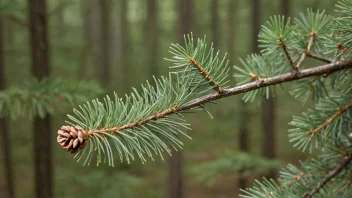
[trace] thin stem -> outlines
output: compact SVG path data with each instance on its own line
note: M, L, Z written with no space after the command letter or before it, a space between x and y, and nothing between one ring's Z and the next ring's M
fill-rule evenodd
M316 36L316 34L314 30L312 30L312 32L310 34L310 39L309 39L307 47L305 52L303 52L299 61L296 66L298 69L303 62L308 54L310 54L311 49L313 45L315 36Z
M305 54L309 57L326 63L330 63L334 61L326 58L311 54L310 52L309 54Z
M311 34L310 32L310 37L307 48L306 53L309 54L310 54L311 48L313 44L315 36L316 36L316 34L314 30L312 30Z
M298 63L297 63L296 67L299 68L301 64L302 64L305 59L307 55L305 51L303 54L302 52L301 58L300 58Z
M205 79L206 79L216 92L222 92L223 90L222 88L218 86L218 85L213 79L205 70L205 69L201 67L199 63L197 63L194 59L190 57L189 59L191 64L197 68L201 73Z
M324 128L330 124L335 120L342 114L348 110L350 108L352 108L352 103L351 103L347 105L338 109L338 111L328 119L322 124L315 129L314 130L310 130L308 133L309 135L310 133L312 137L318 132L322 130Z
M93 130L89 131L90 134L95 133L102 133L104 132L117 133L121 130L134 127L138 125L147 123L149 121L159 119L172 114L194 108L208 102L214 101L222 98L247 92L269 86L279 84L313 76L317 76L342 70L352 68L352 60L348 60L344 61L339 61L324 65L308 69L301 70L300 73L292 73L292 72L262 79L257 80L253 82L231 88L227 89L223 89L223 91L210 94L197 98L187 103L180 106L176 105L175 106L160 113L155 114L143 120L121 126L122 127L105 128L98 130Z
M320 189L324 187L327 183L328 182L342 171L352 160L352 154L348 154L350 155L346 156L344 160L339 164L325 177L319 182L318 186L313 189L309 192L306 193L302 196L305 198L312 198L315 194L319 192Z
M286 44L284 43L281 36L280 37L279 44L282 48L287 58L292 69L292 70L296 70L297 71L298 69L299 68L295 66L290 55L289 56L289 52L288 52Z
M114 133L128 128L132 128L146 123L152 120L156 120L164 117L170 114L175 113L178 111L178 105L173 105L175 106L171 108L159 113L157 113L141 121L139 121L131 123L118 127L109 128L105 128L98 130L91 130L89 131L89 135L96 133L101 134L105 132L112 133Z

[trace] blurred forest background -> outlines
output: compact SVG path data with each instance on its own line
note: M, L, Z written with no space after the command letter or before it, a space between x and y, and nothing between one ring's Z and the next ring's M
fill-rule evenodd
M293 17L309 8L333 11L336 2L329 0L153 0L0 0L0 89L5 90L9 87L19 87L32 80L33 76L54 78L58 77L77 83L83 80L93 80L99 83L104 91L98 94L86 95L87 100L116 92L120 95L131 92L133 87L137 88L147 80L152 80L152 76L168 75L169 63L162 59L172 56L167 52L171 43L183 42L183 34L192 32L195 37L204 37L223 53L227 53L231 65L237 65L240 57L244 58L248 53L259 52L256 41L261 24L268 20L269 16L281 14ZM0 183L0 197L21 197L25 198L50 196L67 198L128 197L208 198L213 197L221 198L238 197L239 188L251 186L254 178L277 175L278 167L282 167L288 162L296 164L305 155L288 144L287 134L289 121L309 106L304 107L284 91L278 90L276 98L258 103L243 104L240 96L223 99L216 105L207 105L214 119L203 113L195 115L190 114L187 118L192 125L193 130L188 133L193 140L185 139L185 147L182 152L176 152L171 158L166 156L164 161L158 158L143 165L138 159L129 165L124 162L113 168L104 165L97 167L93 163L89 166L82 166L82 161L77 163L69 153L63 151L54 139L57 131L64 123L66 113L71 112L71 106L51 116L45 129L39 128L43 123L43 119L24 116L14 119L1 118L0 125L1 138ZM35 174L41 160L35 154L47 152L47 165L51 166L45 174ZM49 47L33 43L37 30L37 39L42 42L43 38L41 22L47 23L46 39ZM47 52L38 55L51 57L42 62L35 62L36 50L35 45ZM36 18L34 13L46 10L45 18ZM37 141L44 137L44 146L37 146ZM42 64L47 67L34 69L36 64ZM43 68L49 71L40 73Z

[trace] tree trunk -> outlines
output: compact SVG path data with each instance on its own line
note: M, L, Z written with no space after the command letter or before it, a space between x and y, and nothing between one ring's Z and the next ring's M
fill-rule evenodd
M260 0L252 0L252 52L255 53L259 53L258 40L258 36L260 29Z
M172 156L169 159L169 179L168 186L169 184L168 191L168 197L171 198L182 198L183 196L183 178L182 174L183 170L183 154L181 150L177 151L174 151Z
M237 9L237 2L239 1L232 0L228 0L228 22L228 37L227 42L229 46L228 47L228 57L230 61L232 60L235 55L235 24L236 12L233 11ZM245 106L245 104L241 99L240 103L239 118L240 118L239 143L239 147L240 151L244 152L248 152L249 151L248 140L248 132L249 132L247 123L249 118L247 110ZM240 177L239 177L237 182L238 182L236 189L238 189L238 188L242 189L246 188L247 184L247 179Z
M214 46L214 48L216 48L215 46L219 46L218 34L219 30L219 21L218 4L219 0L211 0L210 8L211 18L211 31L212 35L210 43L211 42L212 42Z
M128 0L119 0L114 2L116 3L117 11L112 12L112 17L114 21L111 25L112 34L111 39L112 43L110 49L111 49L110 56L111 71L112 71L114 77L116 77L114 82L116 85L116 90L118 94L125 94L128 87L125 76L127 71L128 60L126 56L129 49L128 23L127 22Z
M3 38L5 42L3 45L5 45L5 44L9 46L13 46L12 45L14 42L15 35L14 26L13 22L10 20L5 18L1 19L3 20L3 27L6 27L4 28L3 29Z
M8 127L8 120L5 118L1 118L0 116L0 132L1 138L2 144L1 142L3 153L4 170L5 176L5 181L7 185L7 197L12 198L16 197L15 196L14 183L13 178L12 159L12 155L11 142L10 135ZM0 91L4 89L5 89L5 56L4 58L5 35L4 20L0 16Z
M236 16L236 12L233 11L237 9L237 1L235 0L228 0L228 21L228 36L227 40L228 46L228 59L231 61L235 55L235 25L236 19L235 21Z
M101 23L101 13L100 4L99 0L82 0L84 28L84 40L85 44L84 53L84 63L82 66L81 71L85 71L84 74L87 77L91 79L97 79L101 80L101 74L103 73L100 68L103 66L102 59L101 45L102 41L102 29L100 25Z
M57 22L56 20L57 27L55 31L56 31L56 32L55 36L60 40L64 39L65 37L66 32L65 29L64 11L64 7L63 9L62 4L64 4L64 0L59 0L59 4L58 6L60 7L57 14Z
M197 21L193 18L195 17L194 10L193 0L178 0L178 10L179 17L178 21L179 37L179 42L183 43L184 41L184 34L188 34L194 31L193 26L195 26L194 22Z
M286 20L289 16L290 18L290 7L291 1L289 0L281 0L281 12L283 16L284 14L285 18Z
M183 155L182 150L176 151L178 152L173 152L173 156L169 160L169 176L168 181L169 179L168 186L169 184L168 193L168 198L183 198ZM178 27L179 31L178 35L178 39L180 43L184 43L184 34L191 33L192 29L193 21L195 21L193 17L193 0L178 0Z
M123 89L125 87L124 82L124 72L125 58L124 60L125 52L124 46L125 42L124 40L126 37L126 30L127 24L126 19L127 9L127 4L126 0L121 0L117 1L113 1L117 4L112 6L118 10L111 13L111 14L114 21L111 25L111 46L110 57L111 73L116 77L114 83L116 86L116 90L119 95L124 94Z
M240 120L239 118L240 124L239 145L241 153L242 152L249 152L249 135L248 124L250 123L250 119L246 103L241 100L240 103ZM238 180L238 185L240 189L244 189L247 187L248 179L245 177L240 176Z
M248 110L246 104L242 100L241 103L240 115L242 119L240 121L240 150L243 152L249 152L250 148L249 147L249 132L248 127L249 119ZM250 50L254 53L258 53L259 51L257 39L259 33L260 27L260 0L252 0L252 50ZM248 180L244 177L240 177L238 182L239 184L239 188L244 189L247 187Z
M158 19L157 15L158 11L157 7L156 0L148 0L147 9L147 21L146 25L147 39L148 44L147 47L147 51L149 51L150 52L148 58L148 65L150 66L150 70L151 76L155 75L156 77L158 74L158 63L157 59L158 55Z
M262 143L262 153L265 158L270 159L275 159L276 157L276 143L275 122L275 118L276 120L275 111L275 106L276 102L275 98L270 98L268 99L263 99L262 108L262 128L263 132ZM273 180L276 176L275 170L271 170L267 175L264 176L267 178L273 178Z
M35 189L37 198L50 198L53 196L52 191L52 173L51 150L52 142L50 126L50 116L48 116L43 119L37 116L36 116L33 123L34 143L35 172ZM36 78L41 79L49 76L49 49L47 35L47 21L46 0L28 0L29 12L30 40L32 59L32 72Z
M130 49L129 32L128 17L127 19L128 13L128 0L120 0L121 2L121 11L120 9L121 15L120 14L121 22L121 45L122 43L121 50L121 64L122 64L121 68L122 72L120 76L121 76L121 82L122 80L121 87L121 91L126 94L127 90L125 89L129 89L126 76L128 76L128 68L129 61L128 57Z
M111 39L110 16L110 4L109 0L100 0L101 12L101 27L102 31L101 38L102 42L101 43L101 47L102 61L101 59L102 64L100 76L100 80L102 84L105 88L108 86L110 79L110 50L111 48L110 43Z
M262 143L262 153L263 157L270 159L275 159L276 157L276 143L275 122L275 108L276 100L272 96L268 99L263 98L262 101L262 128L263 132ZM258 5L256 10L253 10L254 13L259 13L256 15L257 19L256 27L258 28L257 33L259 33L260 23L260 6L258 1ZM275 170L271 170L265 177L270 178L275 178L276 174L275 175ZM282 9L286 9L286 5L282 5Z

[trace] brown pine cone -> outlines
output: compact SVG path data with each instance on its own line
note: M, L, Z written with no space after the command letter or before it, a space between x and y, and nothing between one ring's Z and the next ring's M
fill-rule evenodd
M88 133L82 128L78 126L73 127L71 126L62 126L60 130L58 130L57 142L67 151L72 152L70 153L75 153L86 145L88 137Z

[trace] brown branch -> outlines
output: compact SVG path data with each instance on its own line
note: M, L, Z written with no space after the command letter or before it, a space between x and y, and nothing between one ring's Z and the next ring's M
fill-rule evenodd
M312 137L318 132L322 130L324 128L330 124L335 120L342 114L348 110L350 108L352 108L352 103L349 104L343 107L340 107L337 112L328 119L322 124L315 129L314 130L310 130L308 133L309 135L310 133Z
M324 187L327 183L328 182L342 171L352 160L352 154L349 154L349 155L345 157L345 159L332 170L327 176L323 178L317 186L309 192L306 193L302 196L305 198L312 198L315 194L319 192L320 189Z
M309 54L305 54L309 57L326 63L330 63L334 61L326 58L311 54L310 52Z
M224 90L218 85L217 84L213 79L205 70L205 69L200 66L199 63L197 63L194 59L190 57L189 59L190 63L198 69L204 77L206 79L216 92L221 92Z
M309 39L307 47L305 52L303 52L299 61L296 66L298 69L303 62L308 54L310 54L311 49L313 45L314 39L316 35L315 31L313 29L312 32L310 34L310 39Z
M298 69L299 68L295 66L290 55L289 55L286 44L283 42L282 37L282 35L281 37L280 35L279 44L282 48L287 58L292 69L293 70L297 71Z
M152 120L156 120L162 118L163 118L168 115L174 113L178 111L178 105L173 105L175 106L171 108L159 113L153 114L155 115L150 116L142 121L138 121L131 123L118 127L109 128L105 128L98 130L90 130L89 133L90 135L94 133L102 134L102 133L106 132L110 133L114 133L125 129L136 127L136 126L144 124Z
M114 133L118 133L118 131L130 128L136 127L137 125L144 124L152 120L163 118L168 115L194 108L208 102L235 95L247 92L269 86L279 84L313 76L317 76L338 71L345 69L352 69L352 60L346 60L344 61L339 61L324 65L308 69L301 70L299 73L288 73L272 77L257 80L253 82L231 88L225 89L221 92L217 92L200 97L180 106L176 105L175 106L160 113L155 114L143 120L121 126L122 127L105 128L98 130L92 130L88 132L91 134L96 133L100 134L104 132Z
M305 59L307 55L305 51L303 54L302 52L301 58L300 58L298 63L297 63L296 67L299 68L301 64L302 64Z

